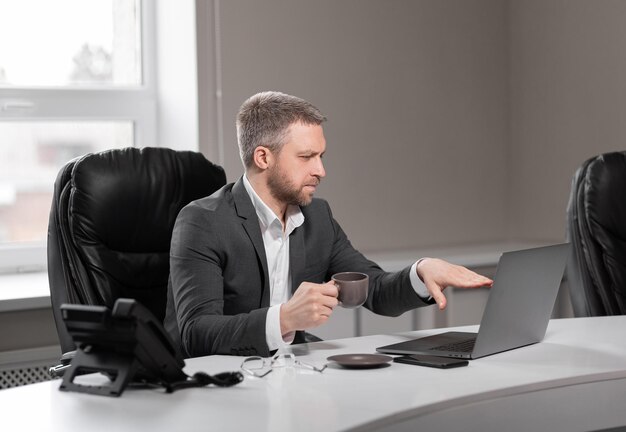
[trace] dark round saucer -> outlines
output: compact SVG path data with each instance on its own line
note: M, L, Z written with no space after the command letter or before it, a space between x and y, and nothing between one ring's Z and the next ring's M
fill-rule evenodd
M394 359L389 356L377 354L344 354L342 355L336 355L328 357L327 360L332 361L346 368L359 369L375 368L380 367L389 363Z

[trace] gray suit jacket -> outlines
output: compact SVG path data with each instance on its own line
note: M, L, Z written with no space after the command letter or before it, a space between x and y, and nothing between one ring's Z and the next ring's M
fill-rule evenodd
M214 354L253 355L269 356L270 352L266 342L265 323L270 297L270 287L265 251L257 215L241 179L235 183L227 185L210 196L190 203L179 213L173 232L170 255L170 279L165 327L174 340L179 343L185 356L190 357ZM414 291L410 283L409 268L396 273L386 273L356 250L333 217L326 201L315 198L310 205L301 208L306 221L290 235L290 269L294 291L303 281L319 283L328 281L335 272L356 271L367 273L370 278L369 296L364 306L381 315L396 316L408 310L427 304ZM296 342L303 342L302 334L296 334Z

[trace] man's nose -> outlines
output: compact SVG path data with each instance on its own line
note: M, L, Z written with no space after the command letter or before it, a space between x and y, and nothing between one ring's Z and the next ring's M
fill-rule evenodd
M316 166L315 173L314 175L320 178L326 177L325 176L326 174L323 162L321 158L320 157Z

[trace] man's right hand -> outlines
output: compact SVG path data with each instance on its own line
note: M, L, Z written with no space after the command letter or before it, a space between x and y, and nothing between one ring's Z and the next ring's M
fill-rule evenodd
M281 332L283 335L298 330L304 330L317 327L325 323L338 303L338 289L332 281L322 284L318 284L307 282L301 283L290 300L281 306L280 313Z

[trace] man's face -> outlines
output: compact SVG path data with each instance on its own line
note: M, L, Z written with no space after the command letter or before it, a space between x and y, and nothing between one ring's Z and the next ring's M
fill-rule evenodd
M295 123L290 126L286 141L279 153L275 155L275 164L269 168L268 186L274 198L284 203L302 206L310 204L317 186L325 175L322 157L325 151L326 145L322 127L318 125L307 125L299 123Z

